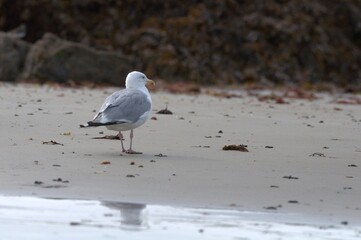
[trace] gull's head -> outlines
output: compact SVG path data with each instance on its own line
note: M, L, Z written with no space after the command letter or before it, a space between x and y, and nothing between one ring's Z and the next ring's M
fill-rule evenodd
M155 85L154 81L150 79L148 79L144 73L136 71L132 71L134 72L131 72L127 75L125 83L126 88L139 88L143 87L148 84Z

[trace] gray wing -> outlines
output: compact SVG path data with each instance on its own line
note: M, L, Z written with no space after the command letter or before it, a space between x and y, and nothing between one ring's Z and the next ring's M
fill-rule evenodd
M93 119L93 123L107 124L111 124L128 122L132 123L137 121L145 112L150 111L151 107L151 102L147 99L147 95L142 92L142 91L134 89L124 89L113 94L106 99L101 108L97 116Z
M98 113L98 114L102 112L111 104L115 102L117 98L126 93L127 89L122 89L124 90L117 91L112 94L106 98Z

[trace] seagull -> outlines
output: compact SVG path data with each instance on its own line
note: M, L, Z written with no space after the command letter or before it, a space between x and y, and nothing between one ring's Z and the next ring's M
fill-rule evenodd
M147 78L145 74L137 71L133 71L128 74L125 81L125 89L115 92L106 98L99 111L92 120L79 127L94 127L105 126L108 130L118 131L118 135L121 141L122 152L130 154L142 154L141 152L137 152L132 149L132 142L134 134L134 129L144 124L149 118L152 106L152 102L151 97L146 85L155 85L154 81ZM130 146L128 150L125 150L123 142L124 138L123 137L122 131L130 131Z

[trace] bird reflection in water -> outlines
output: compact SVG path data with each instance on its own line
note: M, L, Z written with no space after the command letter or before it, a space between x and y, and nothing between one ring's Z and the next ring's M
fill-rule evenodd
M129 203L115 202L108 201L106 202L102 202L102 205L112 209L120 210L120 227L127 229L136 230L143 230L147 228L148 227L147 222L146 205L144 204Z

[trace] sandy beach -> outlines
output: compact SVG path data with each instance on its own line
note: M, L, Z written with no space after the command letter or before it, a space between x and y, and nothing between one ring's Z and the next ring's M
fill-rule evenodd
M240 90L240 97L234 98L217 97L203 94L195 95L170 94L165 92L152 93L153 103L152 119L143 126L135 130L134 149L144 153L140 155L121 154L120 141L92 138L116 134L103 128L81 129L78 125L92 119L105 97L117 89L112 88L96 89L77 89L32 85L12 85L1 83L0 90L1 137L0 142L0 194L4 196L28 196L125 202L207 208L235 209L245 211L274 213L272 217L274 221L312 224L361 226L361 109L359 104L342 104L334 101L344 96L318 94L315 100L287 99L288 104L277 104L272 101L263 101ZM223 146L245 144L248 152L222 150ZM166 106L172 111L172 115L155 114ZM129 145L129 132L125 132L125 145ZM284 217L284 213L291 213L293 217Z

